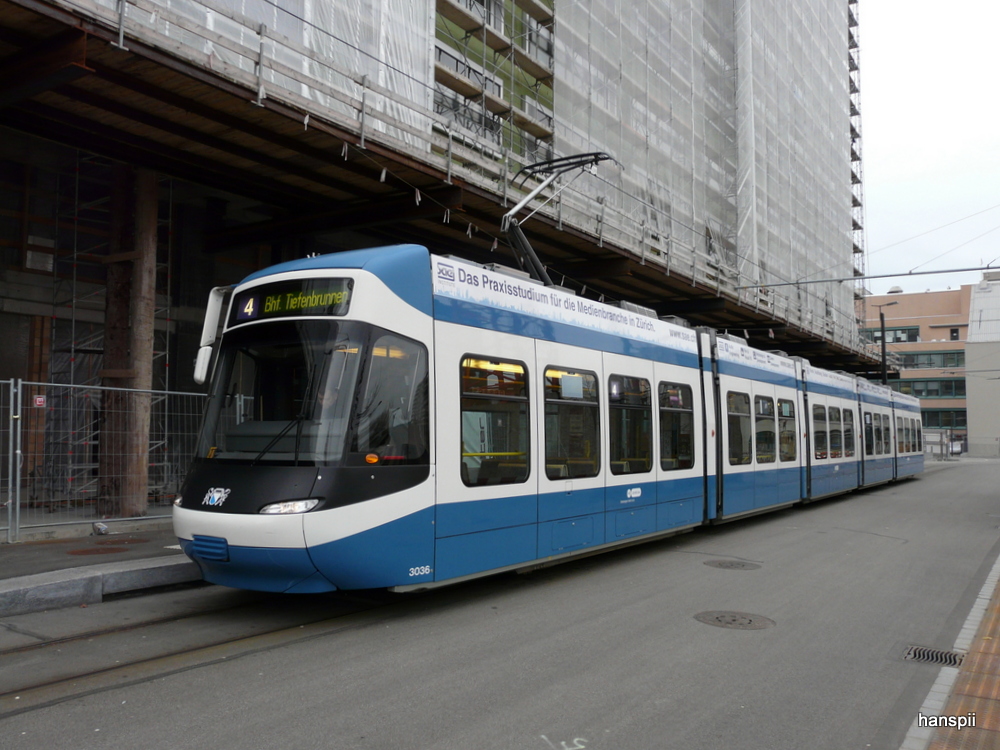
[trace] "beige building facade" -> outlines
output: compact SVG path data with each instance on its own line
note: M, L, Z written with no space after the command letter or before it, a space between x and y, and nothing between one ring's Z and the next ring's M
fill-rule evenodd
M863 301L864 335L878 346L882 340L880 312L884 313L886 349L890 374L889 385L894 389L920 398L926 446L933 452L964 450L968 436L968 414L967 347L970 318L970 303L973 285L964 285L957 289L916 293L892 292L888 294L867 296Z

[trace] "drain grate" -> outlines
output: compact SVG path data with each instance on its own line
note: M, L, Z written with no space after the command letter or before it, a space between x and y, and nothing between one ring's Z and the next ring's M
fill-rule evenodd
M925 663L929 663L952 667L960 667L966 654L917 645L909 645L906 649L903 655L903 660Z
M708 560L702 564L713 567L731 570L753 570L760 569L762 566L758 564L734 560Z
M722 628L745 630L760 630L769 628L776 625L775 621L763 616L749 613L726 611L711 611L699 613L693 617L700 622Z

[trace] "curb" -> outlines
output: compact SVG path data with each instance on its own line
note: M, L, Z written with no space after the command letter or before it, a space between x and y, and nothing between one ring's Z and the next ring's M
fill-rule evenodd
M197 565L181 554L166 557L96 565L38 574L0 581L0 618L60 608L101 602L105 595L202 580L202 575Z

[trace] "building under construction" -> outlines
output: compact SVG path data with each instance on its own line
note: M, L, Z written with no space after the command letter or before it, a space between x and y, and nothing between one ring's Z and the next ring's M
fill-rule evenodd
M5 455L0 493L18 503L71 503L123 491L110 476L135 474L134 467L109 465L134 442L138 463L149 464L149 498L171 495L185 457L172 394L196 392L190 373L207 292L272 263L305 255L406 241L480 262L518 265L501 229L501 217L539 183L521 169L537 162L585 152L604 152L614 159L560 178L521 214L523 228L553 281L588 298L627 301L739 335L756 345L803 356L822 366L861 372L878 369L860 337L853 301L864 269L857 0L566 0L0 0L0 379L7 382L0 419ZM118 392L145 392L146 421L121 417L112 443L109 413L136 411Z

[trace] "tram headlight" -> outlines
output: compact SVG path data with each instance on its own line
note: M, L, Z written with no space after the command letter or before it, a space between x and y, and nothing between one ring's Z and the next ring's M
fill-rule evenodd
M259 514L296 514L308 512L314 508L320 503L319 499L306 499L304 500L285 501L269 504L261 508Z
M174 499L173 504L176 507L181 507L183 502L183 496L179 495Z

